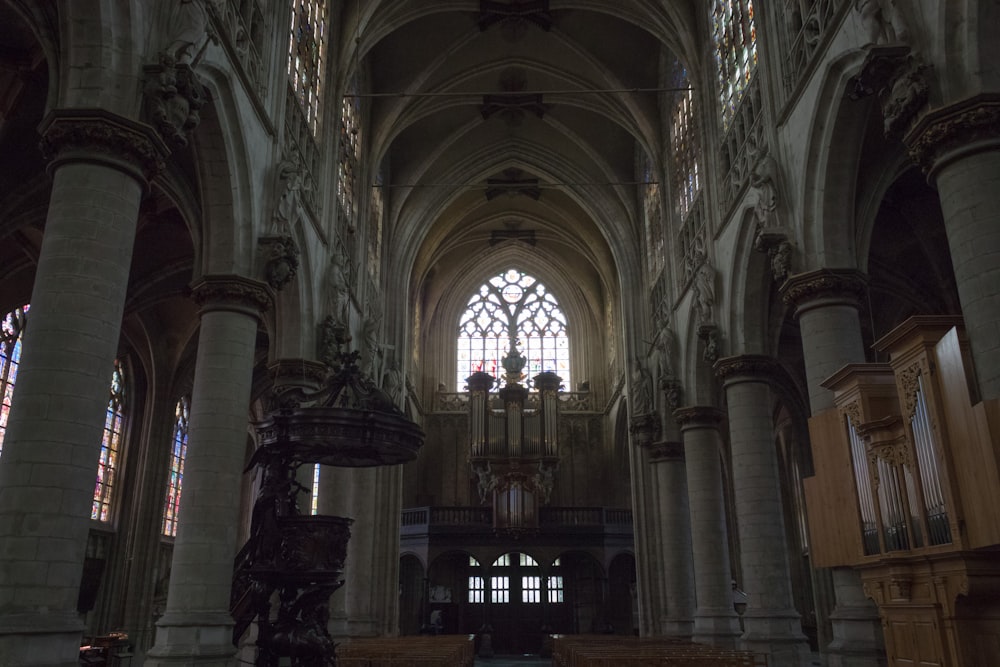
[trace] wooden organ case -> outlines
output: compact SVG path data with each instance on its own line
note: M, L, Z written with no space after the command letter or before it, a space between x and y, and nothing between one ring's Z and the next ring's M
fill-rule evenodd
M866 593L879 607L890 667L963 667L1000 665L1000 400L977 401L971 363L960 317L912 317L876 343L875 349L889 356L889 363L847 365L823 384L834 392L836 406L809 419L815 475L804 480L813 565L817 567L854 567L860 572Z

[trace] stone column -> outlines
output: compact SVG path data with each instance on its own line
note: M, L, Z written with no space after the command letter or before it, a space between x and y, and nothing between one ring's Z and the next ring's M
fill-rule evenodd
M690 526L696 599L692 637L694 641L726 648L734 648L740 635L739 620L732 602L732 585L723 487L719 427L723 414L717 408L705 406L693 406L677 409L673 414L680 429L683 442L690 515Z
M772 401L769 382L779 370L777 361L762 355L743 355L719 359L713 368L723 383L727 398L730 432L733 487L737 518L744 589L749 596L741 645L748 650L768 653L770 667L801 667L809 656L809 650L793 600L781 489L772 419Z
M859 307L867 289L867 277L855 269L821 269L790 277L781 288L781 295L785 304L793 308L800 327L811 412L813 416L834 407L833 392L821 386L822 382L848 363L864 363L865 350L861 334ZM876 667L884 662L884 641L877 607L865 596L859 574L851 567L831 569L835 607L829 617L832 630L832 641L824 648L829 667Z
M659 549L658 508L656 497L656 481L649 463L649 450L656 438L659 425L659 418L657 413L646 413L631 417L629 427L632 446L630 450L630 468L632 472L632 499L635 549L636 555L636 584L639 628L640 636L658 635L660 611L667 606L662 598L663 586L663 573Z
M82 624L76 610L112 368L117 351L139 206L148 179L160 169L166 150L150 128L103 111L76 112L55 110L42 125L42 149L51 159L52 190L18 373L0 464L0 665L77 665Z
M947 107L935 110L922 117L907 134L904 140L914 158L924 169L938 190L966 328L975 364L981 399L1000 399L1000 252L1000 227L996 224L1000 211L1000 134L996 131L1000 123L1000 93L977 95Z
M255 346L260 313L269 307L274 297L264 283L233 275L203 277L193 285L193 296L202 308L189 427L189 439L181 504L165 613L157 623L156 644L147 655L146 666L177 665L208 667L233 667L235 652L231 635L233 623L229 610L234 557L241 546L238 542L240 502Z
M658 508L657 516L660 530L660 549L661 559L658 564L665 594L666 615L660 620L660 631L663 635L691 639L694 625L694 579L692 561L691 529L683 444L678 442L657 442L649 450L657 486Z

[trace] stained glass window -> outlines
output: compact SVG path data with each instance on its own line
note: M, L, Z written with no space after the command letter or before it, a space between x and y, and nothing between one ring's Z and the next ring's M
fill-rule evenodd
M566 318L559 306L557 299L535 278L515 269L509 269L482 285L469 301L458 326L456 388L461 391L472 372L484 371L498 378L504 373L501 361L509 350L512 335L516 339L520 352L528 360L524 370L530 387L532 376L544 371L552 371L559 375L566 386L570 386L569 347Z
M313 515L318 515L318 508L320 477L320 472L321 468L320 464L314 464L313 477L310 514Z
M126 398L123 366L121 361L116 358L110 388L110 395L106 411L106 416L92 506L91 519L103 522L109 522L112 497L115 488L118 459L123 432L124 412Z
M715 0L712 22L723 131L728 130L740 101L756 67L757 59L756 30L754 12L754 0Z
M294 92L306 116L307 121L314 135L318 132L319 126L323 72L326 44L327 16L327 0L293 0L291 8L291 23L289 49L288 74Z
M17 308L7 314L0 324L0 453L2 449L21 352L21 340L29 305Z
M659 204L660 188L655 170L652 161L647 157L643 157L643 162L641 191L646 233L647 266L651 275L658 275L664 264L664 239Z
M378 173L373 188L369 214L371 222L368 234L368 269L373 281L377 282L381 263L383 225L384 215L384 192L382 174Z
M338 171L338 200L345 215L353 219L355 203L356 181L361 149L360 129L359 122L360 118L359 89L356 75L348 86L343 99L341 112L340 139L340 157Z
M179 504L180 504L187 445L188 441L188 425L190 413L190 398L185 396L178 401L175 410L175 414L169 472L168 484L163 515L162 534L172 537L176 536Z
M700 176L700 145L696 123L693 90L689 89L677 91L671 112L671 133L670 137L672 168L672 192L673 204L679 220L683 220L692 206L701 187ZM675 88L687 88L689 84L685 70L680 67Z

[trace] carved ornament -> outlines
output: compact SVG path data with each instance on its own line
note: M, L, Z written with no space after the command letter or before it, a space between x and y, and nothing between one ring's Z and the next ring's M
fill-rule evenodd
M929 94L929 85L927 75L928 66L912 53L908 46L897 44L872 47L859 73L852 80L848 96L856 100L876 94L882 107L884 135L890 139L900 138L916 119L918 112L926 105Z
M251 311L255 314L263 313L273 305L273 292L266 284L237 275L218 275L204 276L191 285L191 296L203 310L229 310Z
M320 362L306 359L278 359L267 366L274 385L301 384L307 386L318 387L326 380L329 371L328 366Z
M981 94L949 106L929 112L921 118L905 137L904 141L912 158L925 172L930 173L941 166L941 159L960 149L978 142L986 142L995 146L1000 136L1000 94Z
M126 170L140 180L148 182L164 169L164 161L170 151L152 128L147 125L135 122L100 109L64 110L51 111L38 130L42 136L40 147L43 157L55 165L70 161L103 162Z
M674 410L673 415L678 426L683 430L689 428L717 428L725 416L722 411L715 407L711 406L689 406Z
M767 382L777 377L780 372L780 365L774 358L766 355L748 354L719 359L714 365L713 369L717 377L724 382L731 382L741 378L745 380Z
M188 145L188 136L200 123L200 111L207 102L207 94L200 80L191 65L179 62L172 56L166 53L161 53L156 64L144 66L145 81L144 90L146 110L151 120L162 137L171 144L181 147Z
M906 368L895 373L900 396L903 409L903 413L908 420L914 416L919 390L920 392L920 378L921 374L927 373L926 362L923 358L915 362Z
M811 301L819 299L847 299L855 305L866 295L869 280L865 274L854 269L823 269L790 276L780 288L781 298L786 305L796 307L800 313Z
M659 426L659 419L655 412L636 416L631 418L629 426L629 433L636 437L636 443L640 446L646 446L650 445L658 430Z
M861 404L860 400L856 400L846 405L842 409L842 413L847 416L850 424L856 431L861 423Z
M289 235L260 237L258 244L266 254L266 263L264 269L265 279L272 288L279 291L289 284L295 277L299 264L299 250L293 238Z
M673 411L679 408L682 402L683 388L680 382L676 377L668 376L660 380L660 388L664 393L667 406Z
M697 334L699 339L703 341L704 347L702 356L704 361L710 364L714 364L719 359L719 331L717 326L713 324L702 324L698 329Z
M651 462L655 463L662 462L677 462L684 461L684 447L683 443L677 442L658 442L652 444L649 449Z

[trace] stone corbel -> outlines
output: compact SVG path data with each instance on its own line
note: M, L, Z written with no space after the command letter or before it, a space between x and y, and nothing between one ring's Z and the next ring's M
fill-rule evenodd
M754 241L754 246L757 251L767 254L775 283L781 285L792 271L791 263L793 247L786 232L782 229L766 228L758 226Z
M630 433L633 437L633 441L637 446L644 447L650 447L657 438L660 420L656 412L639 415L631 418L629 428Z
M266 255L266 263L264 267L265 280L274 290L281 290L295 278L299 264L299 251L293 238L289 235L259 237L258 245Z
M704 361L710 364L714 364L718 359L720 355L719 346L719 329L717 325L713 324L704 324L699 327L697 334L699 339L704 342L704 347L702 356Z
M148 65L143 68L145 81L144 90L145 103L148 116L159 133L169 144L182 147L188 144L188 135L200 124L200 111L207 102L207 94L197 75L190 64L179 62L172 56L164 52L159 55L157 64Z
M877 95L882 109L885 135L888 139L900 139L916 121L918 113L927 103L929 94L929 83L927 77L928 66L906 45L893 45L872 47L862 66L860 73L851 79L848 96L855 100Z
M677 409L681 406L683 397L683 388L678 378L674 376L668 376L660 379L659 386L664 393L667 406L669 407L671 412Z

